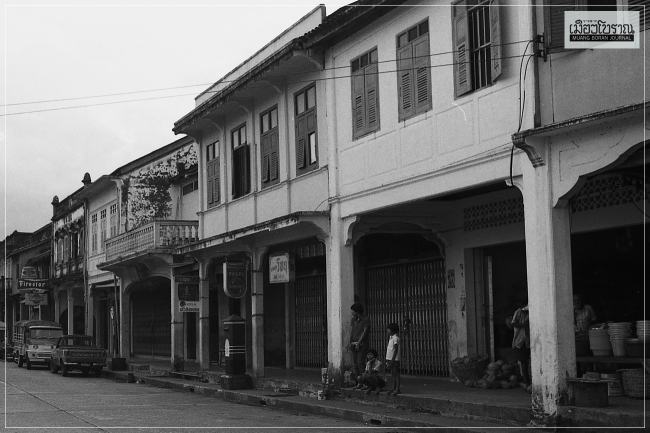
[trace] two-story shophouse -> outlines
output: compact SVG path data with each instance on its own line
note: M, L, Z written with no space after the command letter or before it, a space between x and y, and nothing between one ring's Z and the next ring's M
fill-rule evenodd
M65 333L85 334L85 328L85 280L86 276L85 225L85 217L83 203L78 197L79 193L92 182L90 176L87 172L82 181L84 186L62 200L55 196L52 202L53 209L52 226L53 233L52 246L52 283L54 299L54 311L55 321L61 324Z
M191 293L181 293L189 301L198 303L198 291L194 291L198 278L198 268L192 259L173 254L174 248L198 240L196 214L198 207L197 161L196 143L186 136L116 169L112 174L98 178L79 195L86 205L88 246L88 327L114 353L130 360L135 357L171 358L173 329L179 329L180 345L189 340L183 359L196 359L196 345L198 316L195 311L188 311L180 320L172 314L173 299L178 293L171 291L173 278L187 282L181 287Z
M0 292L2 295L1 303L2 301L2 319L6 324L8 331L7 335L11 335L10 328L14 320L14 306L13 308L14 299L20 295L13 293L13 278L12 278L14 266L12 266L13 262L11 255L13 251L29 241L30 233L15 231L7 236L0 243Z
M302 36L294 36L292 28L197 98L197 107L174 125L175 132L189 134L199 142L200 242L177 250L200 261L202 311L216 287L229 292L228 266L232 261L248 270L249 289L229 294L229 311L248 320L248 360L256 375L263 376L265 365L328 366L336 376L349 366L349 306L359 298L372 319L371 346L383 348L386 324L397 321L403 330L405 374L449 376L449 359L471 353L507 358L512 338L503 320L530 297L534 407L535 415L552 423L567 395L566 377L576 377L572 308L573 284L612 311L602 312L603 319L640 318L636 299L642 291L641 251L644 216L637 208L643 203L643 80L641 51L591 50L569 51L558 45L559 18L567 8L548 1L526 6L512 1L459 1L357 2L338 10ZM603 280L604 269L615 269L614 263L624 264L632 301L617 302L613 271ZM315 86L313 143L302 122L312 80ZM598 3L601 8L627 10L633 2ZM323 288L303 283L320 274L326 275ZM309 150L316 150L318 168L308 172ZM578 1L572 9L597 11ZM303 243L315 251L314 257L304 255ZM307 343L313 360L300 354ZM204 342L201 360L213 349ZM327 191L321 191L320 176L327 178ZM289 276L278 271L288 262ZM643 47L647 32L638 32Z

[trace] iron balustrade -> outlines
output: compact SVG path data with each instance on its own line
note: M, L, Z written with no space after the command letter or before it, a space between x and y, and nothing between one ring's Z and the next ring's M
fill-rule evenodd
M117 236L109 238L105 241L106 261L110 261L122 256L159 248L171 248L187 244L198 241L198 229L199 225L198 221L158 220L154 221Z

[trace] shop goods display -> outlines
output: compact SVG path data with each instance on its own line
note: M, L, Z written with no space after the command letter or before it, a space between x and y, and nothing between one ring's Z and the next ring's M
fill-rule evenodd
M650 398L650 375L644 374L644 369L625 369L619 370L622 374L623 382L623 389L626 396L637 398Z
M607 329L596 328L589 330L589 342L591 350L595 356L612 356L612 345L609 334Z
M608 381L608 396L613 397L624 396L622 378L622 372L616 372L612 373L601 373L601 379Z
M489 358L480 356L478 353L470 356L460 357L452 361L452 371L461 383L464 383L471 380L472 382L482 377L489 362Z
M645 341L637 338L626 339L626 349L628 356L633 357L644 357L644 351Z
M636 322L636 326L637 336L640 340L650 340L650 321L645 320L641 320Z
M503 360L498 360L495 362L484 364L485 368L476 379L468 378L460 381L466 386L487 389L507 389L527 386L523 383L518 383L521 378L519 371L519 367L514 365L508 364Z
M609 323L608 330L609 335L612 346L613 356L627 356L626 345L626 340L630 337L631 333L631 322L619 322L617 323Z

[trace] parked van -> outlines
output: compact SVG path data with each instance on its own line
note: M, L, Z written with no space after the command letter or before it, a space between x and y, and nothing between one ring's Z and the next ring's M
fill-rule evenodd
M14 359L21 368L24 362L29 370L33 364L42 364L49 365L51 354L59 339L63 334L61 325L55 322L35 320L18 321L14 325L13 343L14 353Z

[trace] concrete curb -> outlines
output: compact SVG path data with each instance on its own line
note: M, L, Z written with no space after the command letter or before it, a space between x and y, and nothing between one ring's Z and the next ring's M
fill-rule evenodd
M184 392L191 392L207 397L218 398L235 403L298 412L362 423L369 426L406 428L413 427L427 427L455 433L469 432L467 433L494 431L494 427L510 428L503 424L456 417L452 418L429 413L417 413L400 408L378 407L360 403L341 397L323 401L309 397L275 392L271 390L224 390L216 384L196 382L161 376L151 376L143 372L124 372L104 371L103 376L111 378L127 381L129 373L133 373L137 383Z

